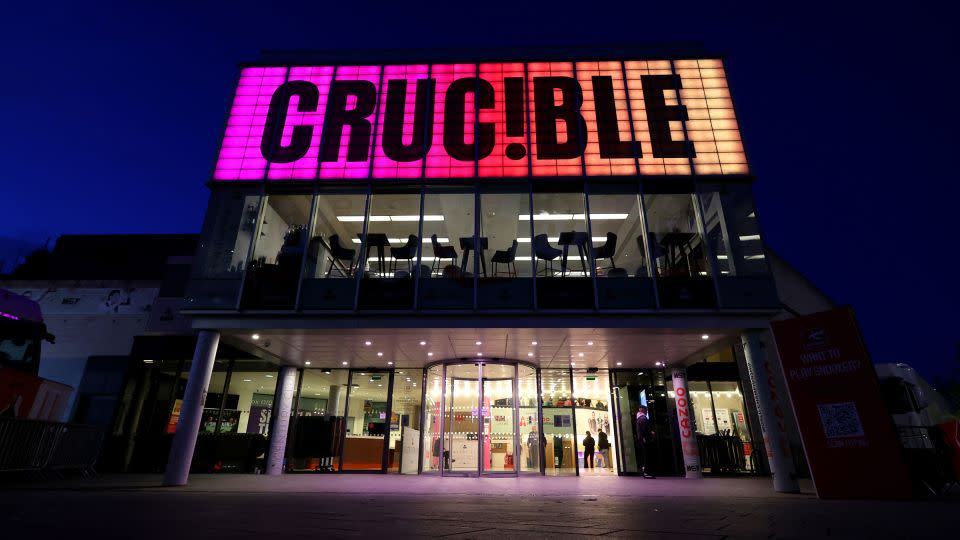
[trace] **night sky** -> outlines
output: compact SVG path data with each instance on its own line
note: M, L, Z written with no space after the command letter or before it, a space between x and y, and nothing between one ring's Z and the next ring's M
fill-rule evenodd
M226 2L154 3L158 8L143 8L139 2L98 3L18 2L5 5L0 23L3 56L0 91L3 226L0 235L36 242L64 233L198 233L209 193L204 184L209 178L239 62L256 59L263 49L412 48L597 45L700 41L709 53L727 55L728 76L752 169L756 176L755 193L766 242L835 300L854 305L875 362L908 362L930 376L946 372L957 354L960 295L957 212L960 159L958 8L924 7L923 2L898 2L896 12L877 1L853 8L842 2L764 3L752 7L740 2L628 2L622 7L595 2L512 2L444 3L391 2L380 8L372 2Z

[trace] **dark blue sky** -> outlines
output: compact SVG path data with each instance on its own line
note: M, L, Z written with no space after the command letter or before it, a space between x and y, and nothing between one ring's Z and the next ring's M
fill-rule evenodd
M728 56L728 75L756 183L755 192L767 242L837 301L854 305L875 362L906 361L929 375L944 372L957 353L960 296L957 213L960 160L958 8L927 7L924 2L898 3L895 11L878 1L852 7L842 2L764 3L752 6L739 2L630 2L620 6L598 2L478 2L476 9L449 0L431 8L420 2L233 2L156 3L157 8L140 7L141 2L96 3L21 2L5 6L0 28L3 55L0 90L3 229L0 235L37 240L63 233L185 233L198 232L207 198L206 186L239 62L255 59L261 49L405 47L409 48L620 44L701 40L709 51Z

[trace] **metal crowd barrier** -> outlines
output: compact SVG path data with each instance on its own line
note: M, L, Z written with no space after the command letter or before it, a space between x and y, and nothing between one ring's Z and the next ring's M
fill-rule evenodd
M75 470L84 475L93 474L96 461L98 457L103 436L100 427L33 420L0 418L0 473L15 472L30 472Z

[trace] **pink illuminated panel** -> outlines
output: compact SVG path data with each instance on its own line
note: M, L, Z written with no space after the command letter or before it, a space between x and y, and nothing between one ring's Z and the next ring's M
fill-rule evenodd
M534 176L582 176L581 157L559 159L546 159L539 156L537 150L537 115L535 107L530 107L531 124L532 128L531 138L533 147L532 170ZM538 77L564 77L573 78L573 64L569 62L555 62L551 63L528 63L528 103L533 103L535 99L535 87ZM557 133L557 141L561 143L568 141L571 136L577 138L578 134L567 132L567 124L559 120L556 127ZM554 92L555 103L560 104L561 97L558 92Z
M416 130L421 140L414 140L415 123L418 119L421 124L426 124L426 113L422 118L416 119L418 81L428 81L428 65L393 66L385 66L379 99L378 124L374 159L373 178L418 178L422 175L423 158L412 161L398 161L390 158L384 150L385 142L384 136L387 122L387 109L388 91L392 81L406 81L406 86L403 104L401 145L424 145L422 130L426 127L421 125L421 130Z
M697 154L693 161L696 174L745 174L749 172L723 67L722 61L717 59L703 60L675 60L675 68L682 81L680 99L688 111L687 132L690 140L694 142Z
M315 85L319 93L318 104L315 111L298 111L299 96L291 96L280 140L282 146L290 146L295 126L312 126L312 135L309 149L303 157L293 162L287 163L271 162L267 178L271 180L312 179L316 178L318 167L318 160L323 119L333 73L333 67L291 67L286 81L305 81Z
M374 121L375 112L367 117L371 126L368 141L368 147L367 158L363 161L348 161L348 150L353 134L350 125L344 126L339 141L338 161L332 162L321 161L319 174L320 178L368 178L370 171L370 157L369 146L372 142L373 134L372 125ZM374 88L379 87L381 67L377 66L337 66L334 81L367 81L373 84ZM350 97L347 101L347 111L354 110L359 106L357 98ZM327 140L324 144L329 147L336 142Z
M213 175L213 180L310 181L317 179L492 178L539 176L727 175L750 174L722 61L715 59L605 61L366 66L243 67Z
M284 83L287 67L248 67L242 69L213 176L214 180L263 180L268 161L262 156L261 146L269 105L274 92Z
M577 78L583 90L583 105L581 109L587 128L588 140L584 153L587 176L634 175L637 171L635 156L630 153L629 157L622 157L626 150L632 146L633 136L629 118L629 104L627 100L622 67L619 61L605 62L577 62ZM607 154L617 153L617 157L604 157L602 151ZM609 95L612 95L613 111L609 111L610 107ZM600 112L603 121L598 121L598 107L603 108ZM596 92L604 92L603 96L596 96ZM609 112L615 112L614 116L610 119ZM602 78L595 82L596 77Z
M641 175L687 175L691 173L689 159L685 157L663 158L654 156L641 80L642 75L672 75L669 59L662 61L629 61L625 62L627 77L627 86L630 96L630 104L634 125L634 131L640 144L642 156L639 160L639 170ZM670 128L672 141L684 141L683 128L681 121L671 122ZM666 104L671 105L678 104L676 92L665 92Z
M495 105L493 109L480 109L479 122L495 124L496 141L491 154L479 160L479 177L515 177L528 175L529 148L527 142L527 127L526 108L524 104L524 63L510 63L506 64L480 64L480 78L489 82L494 89ZM507 92L511 93L508 99Z
M474 162L457 160L451 157L444 146L445 114L447 91L454 80L476 77L477 69L476 64L450 64L448 65L433 65L431 75L436 82L436 95L434 101L433 134L432 143L427 155L426 177L431 178L458 177L474 177ZM476 117L475 110L475 97L473 93L466 93L465 100L464 132L463 143L474 143L474 133Z

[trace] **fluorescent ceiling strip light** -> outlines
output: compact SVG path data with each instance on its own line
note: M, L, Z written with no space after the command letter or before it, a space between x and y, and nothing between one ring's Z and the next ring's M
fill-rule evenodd
M765 259L765 255L764 254L760 254L758 255L754 255L746 256L745 259L748 260L760 260Z
M533 216L533 221L556 221L581 220L585 220L585 214L560 214L540 213ZM627 218L629 214L623 213L595 213L590 215L592 220L622 220ZM529 214L520 214L517 218L521 221L527 221L531 218Z
M369 221L372 222L418 222L421 216L417 215L371 215ZM363 222L365 216L359 215L346 215L344 216L337 216L337 220L341 222ZM433 222L444 221L444 215L424 215L422 220Z
M760 235L755 234L753 235L743 235L739 236L740 241L756 240L760 240Z
M389 243L402 243L404 244L409 240L405 238L388 238ZM449 242L449 238L438 238L438 242L443 243ZM351 241L355 244L360 244L361 240L358 238L352 238ZM426 239L421 243L424 245L430 245L432 240Z
M591 238L593 242L604 242L608 239L604 236L596 236ZM530 238L517 238L518 243L529 243L531 242ZM548 242L559 242L559 237L548 237Z

